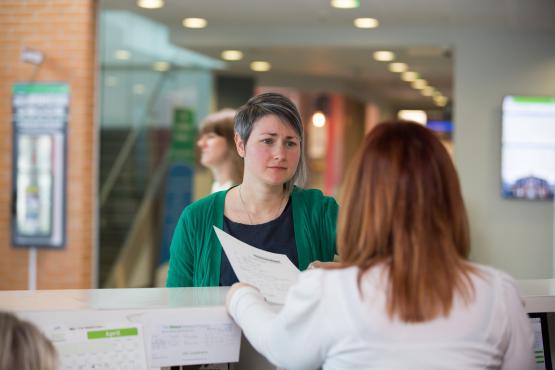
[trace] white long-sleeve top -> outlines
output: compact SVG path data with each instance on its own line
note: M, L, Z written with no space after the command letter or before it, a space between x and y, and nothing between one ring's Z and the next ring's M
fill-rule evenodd
M276 366L288 369L315 369L321 367L325 370L354 369L424 369L460 370L487 369L520 370L535 369L535 364L532 350L533 338L531 327L513 279L506 274L489 267L474 265L480 274L472 274L475 293L473 302L466 304L456 297L450 315L422 323L408 324L388 317L386 309L386 276L384 267L374 267L363 276L361 283L362 296L357 289L357 268L330 270L317 269L303 272L298 282L289 291L285 304L280 311L265 302L261 294L255 288L245 287L237 290L229 302L229 312L254 347Z

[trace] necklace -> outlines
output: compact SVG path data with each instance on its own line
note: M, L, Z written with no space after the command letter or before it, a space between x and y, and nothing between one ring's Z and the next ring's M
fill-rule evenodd
M250 213L247 208L244 200L242 194L242 183L238 188L240 200L243 207L245 213L246 213L250 223L250 225L254 225L256 223L254 223ZM283 194L280 200L279 206L277 210L277 211L272 218L272 220L276 218L282 211L283 205L283 200L285 196L285 194Z

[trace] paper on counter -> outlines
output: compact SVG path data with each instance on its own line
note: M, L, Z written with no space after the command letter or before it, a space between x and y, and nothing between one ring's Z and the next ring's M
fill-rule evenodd
M152 313L144 313L139 319L145 326L148 345L147 349L151 367L167 367L177 365L191 365L217 363L238 362L240 348L241 332L239 328L228 315L223 307L198 307L188 309L185 314L182 310L167 312L163 315Z
M220 229L214 226L215 231L235 273L240 281L254 286L258 288L268 302L280 304L284 304L288 289L297 281L300 272L297 268L286 255L269 252L251 246L237 239Z

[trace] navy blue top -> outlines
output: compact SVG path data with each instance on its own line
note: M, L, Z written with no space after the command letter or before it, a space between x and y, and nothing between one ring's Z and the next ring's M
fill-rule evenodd
M285 254L291 260L294 265L298 267L298 258L293 223L291 201L289 199L285 209L279 217L266 223L254 225L249 225L233 222L224 216L224 231L238 239L250 245L263 250L275 253ZM220 286L229 286L239 281L222 247L220 274Z

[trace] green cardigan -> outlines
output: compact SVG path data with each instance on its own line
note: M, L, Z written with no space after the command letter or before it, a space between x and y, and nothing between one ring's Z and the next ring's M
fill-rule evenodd
M221 191L208 196L193 203L185 208L176 226L170 249L170 258L167 282L167 287L190 287L219 286L220 276L220 263L222 247L213 229L212 224L223 229L225 197L228 191ZM295 187L291 195L293 218L293 224L300 271L305 270L312 261L317 260L326 262L333 261L336 250L336 225L338 206L335 200L331 197L324 196L321 191L313 189L303 189Z

